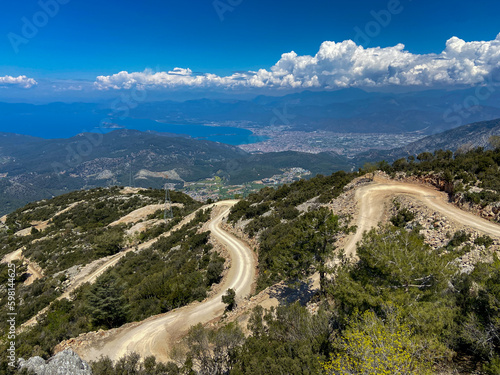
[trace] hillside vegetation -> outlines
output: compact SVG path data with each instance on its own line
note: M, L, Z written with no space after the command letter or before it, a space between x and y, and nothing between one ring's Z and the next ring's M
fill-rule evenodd
M264 189L233 206L229 220L259 242L259 290L281 280L290 281L303 280L313 272L325 270L335 277L323 279L321 291L312 299L320 309L315 315L297 303L267 310L256 308L247 327L251 332L251 337L243 338L238 334L238 328L230 325L217 331L193 329L188 340L197 340L205 334L212 346L190 347L191 363L199 374L211 374L216 367L219 374L369 374L378 373L424 374L454 372L495 374L500 371L500 320L497 291L500 284L500 262L494 254L493 261L480 260L471 272L459 271L456 261L470 249L468 234L460 232L451 234L445 248L435 248L426 243L418 225L414 223L416 215L407 209L395 207L397 214L384 226L366 233L357 248L357 259L353 261L340 256L340 262L331 269L325 268L318 251L324 243L328 246L326 253L333 254L336 246L335 238L349 231L349 218L343 218L323 207L344 192L347 184L361 174L340 172L328 177L321 176L275 189ZM476 149L457 153L439 151L399 160L392 165L382 162L376 165L391 175L431 182L449 192L451 200L458 193L473 203L476 197L479 205L497 204L499 187L496 182L499 175L500 150ZM217 337L232 331L233 346L220 348ZM494 242L487 236L478 236L473 243L486 249ZM329 222L327 218L335 218L336 225L316 225ZM225 360L221 360L220 351L226 353ZM371 166L361 173L372 170Z
M378 164L378 168L394 176L398 173L402 173L406 176L414 176L418 178L428 177L432 182L448 192L451 199L459 200L484 207L491 204L495 204L500 201L500 147L488 150L478 148L467 151L460 151L455 152L438 150L432 153L425 152L413 157L399 159L391 165L383 162ZM489 141L495 145L498 141L499 137L492 137Z
M318 312L314 314L297 302L268 310L258 307L252 311L248 325L250 336L246 337L238 324L231 323L217 329L194 326L186 337L187 359L183 365L171 364L158 366L159 373L176 374L193 373L200 374L378 374L384 373L419 374L446 373L453 369L468 373L479 370L486 374L498 374L500 350L498 316L500 261L496 257L493 263L479 263L471 274L460 274L445 258L425 244L417 231L410 231L390 225L366 234L358 249L358 260L353 263L345 259L333 269L336 277L326 283L325 294L317 297ZM147 374L146 363L140 364L134 355L130 355L115 364L104 358L92 364L96 374L121 374L124 367L132 368L135 374ZM155 364L154 359L148 358L148 364ZM453 252L455 248L451 243L449 250Z
M78 189L87 189L102 186L133 184L145 188L149 187L162 188L166 182L179 186L183 186L184 181L196 181L217 176L229 179L233 185L269 177L281 173L283 168L301 167L315 173L331 173L331 171L347 168L349 164L345 158L331 153L311 154L295 152L282 152L253 155L245 152L237 147L209 141L169 136L148 132L120 129L103 135L90 133L81 134L67 139L43 139L0 132L0 214L6 214L32 201L48 198Z
M259 261L258 291L283 280L293 286L318 271L320 278L320 290L310 298L308 307L299 303L283 304L267 310L259 306L252 310L246 328L234 323L222 323L219 328L192 327L184 343L173 349L181 352L185 348L185 356L175 362L159 365L153 357L141 362L133 353L114 363L105 357L92 364L95 374L297 374L407 374L460 373L499 374L500 367L500 260L493 250L499 241L479 233L472 238L465 232L446 233L447 242L439 247L428 244L417 217L424 215L394 202L394 214L385 224L364 234L357 247L357 257L349 260L343 253L338 240L353 230L351 219L334 208L346 202L340 199L355 188L359 177L378 168L395 178L429 182L448 192L452 201L462 204L458 197L479 208L495 207L500 200L500 151L498 147L492 150L476 149L462 152L438 151L398 160L392 164L381 162L354 173L337 172L330 176L320 176L275 188L265 188L241 201L232 208L228 222L256 241ZM172 236L159 240L151 249L124 257L115 269L104 274L95 284L82 287L75 295L74 303L62 301L54 304L46 318L33 330L23 336L24 353L49 355L51 348L58 340L92 328L114 326L203 297L211 282L217 282L222 260L212 253L205 234L196 229L207 213L201 212L191 224ZM459 267L461 257L471 249L472 244L481 249L483 256L468 270ZM195 281L182 281L168 278L173 270ZM109 290L112 309L107 310L102 298L103 290ZM150 279L143 279L136 271L150 275ZM333 255L338 260L332 264L326 261Z
M325 204L342 193L344 186L350 182L357 174L353 173L337 172L329 176L317 176L309 180L303 180L274 189L270 188L265 188L241 201L232 208L228 220L234 224L239 220L245 220L244 230L251 238L258 235L259 243L259 274L257 284L257 290L261 290L280 281L290 278L301 278L310 274L322 263L333 248L333 243L336 235L348 231L345 223L339 222L339 218L328 210L323 208L301 214L297 207L310 200Z
M161 190L140 190L128 191L118 187L75 192L44 201L32 203L8 215L5 226L1 230L1 254L5 255L19 249L32 262L36 262L43 271L43 278L25 286L24 282L29 276L21 261L13 261L17 266L16 292L18 298L16 322L20 325L49 305L48 311L40 316L37 324L18 335L18 356L28 358L38 354L48 359L57 343L86 332L117 327L125 323L140 320L205 298L212 285L220 282L225 261L213 248L209 241L209 232L201 231L201 226L210 218L210 210L198 210L191 221L169 235L158 238L179 223L182 219L202 206L182 193L171 192L174 217L165 223L161 209L138 221L148 220L149 224L144 232L129 232L135 223L108 225L137 209L163 202L165 192ZM69 299L56 300L67 288L69 284L81 268L95 260L128 251L115 266L105 271L93 284L85 283L72 292ZM0 282L5 286L8 277L7 264L1 263L0 268ZM1 295L1 312L7 316L7 293ZM159 239L141 251L137 250L143 242L155 238ZM7 333L7 321L1 320L0 329ZM40 222L44 222L44 228L36 229Z

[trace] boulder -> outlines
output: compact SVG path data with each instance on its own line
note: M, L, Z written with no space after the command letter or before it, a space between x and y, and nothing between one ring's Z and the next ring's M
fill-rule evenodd
M34 372L38 375L65 375L69 374L76 375L91 375L92 371L90 365L79 357L72 349L67 349L58 353L46 361L40 357L33 357L27 360L19 359L18 364L20 369L25 368Z

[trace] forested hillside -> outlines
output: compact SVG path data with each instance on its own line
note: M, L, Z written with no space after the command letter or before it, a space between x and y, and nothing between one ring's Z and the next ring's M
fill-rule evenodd
M232 184L239 184L261 179L282 173L281 169L299 167L309 170L314 174L330 172L350 167L348 161L344 158L332 153L311 154L295 152L281 152L253 155L245 152L237 147L220 143L132 130L121 129L105 134L85 133L66 139L43 139L0 132L0 214L6 214L32 201L48 198L75 190L122 184L134 185L145 188L149 187L160 188L167 182L182 188L184 181L196 181L217 176L230 180Z
M238 344L227 350L233 360L224 361L221 373L242 374L316 374L391 373L424 374L449 372L497 374L500 370L500 320L497 290L500 283L500 262L496 256L499 241L483 235L466 232L441 233L445 240L442 246L430 245L428 231L421 223L426 217L395 202L391 219L387 224L366 234L357 248L357 257L354 261L340 256L341 261L332 268L324 268L322 246L326 244L325 253L335 254L336 239L351 231L353 222L326 207L339 207L330 203L345 192L348 184L361 174L345 174L340 172L328 177L320 177L275 189L264 189L237 204L228 219L235 225L243 227L245 233L259 240L259 290L281 280L303 280L312 273L325 270L334 277L323 280L322 291L311 300L320 306L316 314L298 304L284 305L266 312L259 308L253 311L248 327L252 335L245 339L239 336L235 327L230 325L214 333L209 330L204 332L215 347L194 348L190 351L201 374L208 374L218 360L217 336L231 329ZM468 201L484 205L497 203L499 190L496 181L499 174L500 150L475 149L468 152L456 153L440 151L398 161L391 165L383 162L376 165L395 178L431 183L449 192L451 200L459 193ZM478 252L482 254L472 270L465 270L461 264L464 254ZM201 335L198 329L193 329L190 336L192 341Z
M399 159L391 165L383 162L377 164L378 168L394 177L399 176L420 178L434 184L449 193L451 199L462 205L466 203L476 205L483 208L489 205L496 205L500 200L500 147L487 150L483 148L478 148L466 151L460 151L455 152L439 150L432 153L425 152L413 157ZM489 142L498 147L500 137L491 137Z
M184 341L172 346L176 361L163 365L151 357L142 362L132 353L114 364L106 357L92 363L94 374L175 374L360 374L399 373L404 374L461 373L496 374L500 372L500 260L497 255L500 248L500 240L468 228L461 229L431 210L426 211L408 197L389 200L389 215L382 225L364 234L356 249L356 257L350 258L343 253L344 238L356 230L351 205L359 188L371 185L376 168L396 180L431 184L448 193L451 202L470 210L497 207L500 195L500 148L490 150L476 149L464 152L437 151L399 160L392 164L381 162L354 173L337 172L330 176L320 176L275 188L265 188L236 204L228 217L228 224L255 243L259 262L256 294L279 282L286 282L289 288L307 281L310 276L319 275L319 289L311 289L307 302L283 303L267 310L259 306L250 311L246 325L223 319L213 327L193 326ZM95 284L84 286L75 293L73 303L58 300L34 329L23 334L23 355L48 355L57 341L91 329L113 327L134 319L139 319L203 297L210 285L218 280L222 260L212 253L205 234L196 232L197 225L206 219L207 212L200 212L193 222L175 235L162 239L149 249L124 257L113 270L100 277ZM23 229L23 215L30 215L25 222L36 219L39 202L8 217L8 223ZM101 303L104 289L108 291L112 309ZM181 283L178 270L190 277ZM184 207L196 207L195 203L183 200ZM58 262L46 262L47 268L56 266ZM156 194L142 192L150 199ZM190 251L197 255L186 260ZM493 221L498 217L486 216Z
M22 253L22 258L15 256L11 262L17 266L16 289L18 300L16 321L19 327L44 308L48 308L31 328L24 328L18 336L17 354L21 357L28 358L35 355L49 357L58 343L85 332L116 327L128 322L140 320L204 298L212 286L220 281L225 261L212 247L209 241L209 232L199 230L210 216L210 210L199 210L202 204L181 193L171 192L173 218L163 220L164 190L132 189L114 187L74 192L48 200L32 203L8 215L0 230L2 242L0 256ZM97 277L94 283L75 284L79 279L114 258L116 264ZM29 264L35 264L42 274L39 278L33 278L22 259L29 259ZM5 286L9 277L7 264L2 262L0 266L0 283ZM0 309L5 316L8 312L7 295L5 290L1 295ZM7 320L0 322L1 332L8 332ZM180 228L179 223L194 212L193 217ZM7 365L2 356L2 367ZM69 290L71 294L63 296Z
M336 236L349 231L345 218L341 219L325 208L321 208L306 212L300 206L311 199L320 203L327 203L341 194L345 185L358 175L354 173L337 172L329 176L317 176L309 180L303 180L274 189L270 188L265 188L243 200L234 206L228 220L233 223L241 220L245 221L244 230L250 237L258 236L259 244L259 274L257 284L257 290L261 290L285 279L305 277L316 270L315 266L322 267L321 263L325 262L325 258L332 248Z

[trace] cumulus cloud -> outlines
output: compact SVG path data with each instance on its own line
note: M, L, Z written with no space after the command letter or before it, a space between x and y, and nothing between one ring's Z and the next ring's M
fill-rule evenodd
M37 85L37 81L32 78L29 78L23 75L23 76L14 77L6 75L7 76L1 77L0 78L0 86L5 86L3 87L10 86L8 87L15 86L28 89L36 85Z
M95 85L100 89L129 89L135 87L141 88L150 86L168 88L174 88L182 86L187 87L209 87L218 86L227 87L240 85L247 85L248 80L253 73L236 73L230 76L225 77L221 77L214 74L194 74L191 69L175 68L174 70L166 72L155 72L149 71L129 73L125 71L120 72L111 76L98 76Z
M268 70L263 68L257 71L239 72L229 76L220 76L213 74L195 74L189 69L177 68L168 72L155 72L149 71L129 73L125 71L109 76L98 76L94 86L100 89L161 88L197 87L204 88L236 88L240 87L257 88L322 88L329 89L353 87L418 86L428 87L437 86L472 85L490 83L491 77L495 77L500 84L500 33L495 40L466 42L456 37L449 39L446 43L446 47L440 54L411 54L402 43L392 47L363 48L350 40L337 43L329 41L322 43L316 56L301 56L292 51L282 55L280 60Z

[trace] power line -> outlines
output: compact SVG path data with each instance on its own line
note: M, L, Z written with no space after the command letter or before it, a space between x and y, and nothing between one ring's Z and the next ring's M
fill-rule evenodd
M164 220L167 220L167 218L173 218L172 204L168 187L168 185L166 182L165 187L165 201L164 216Z

